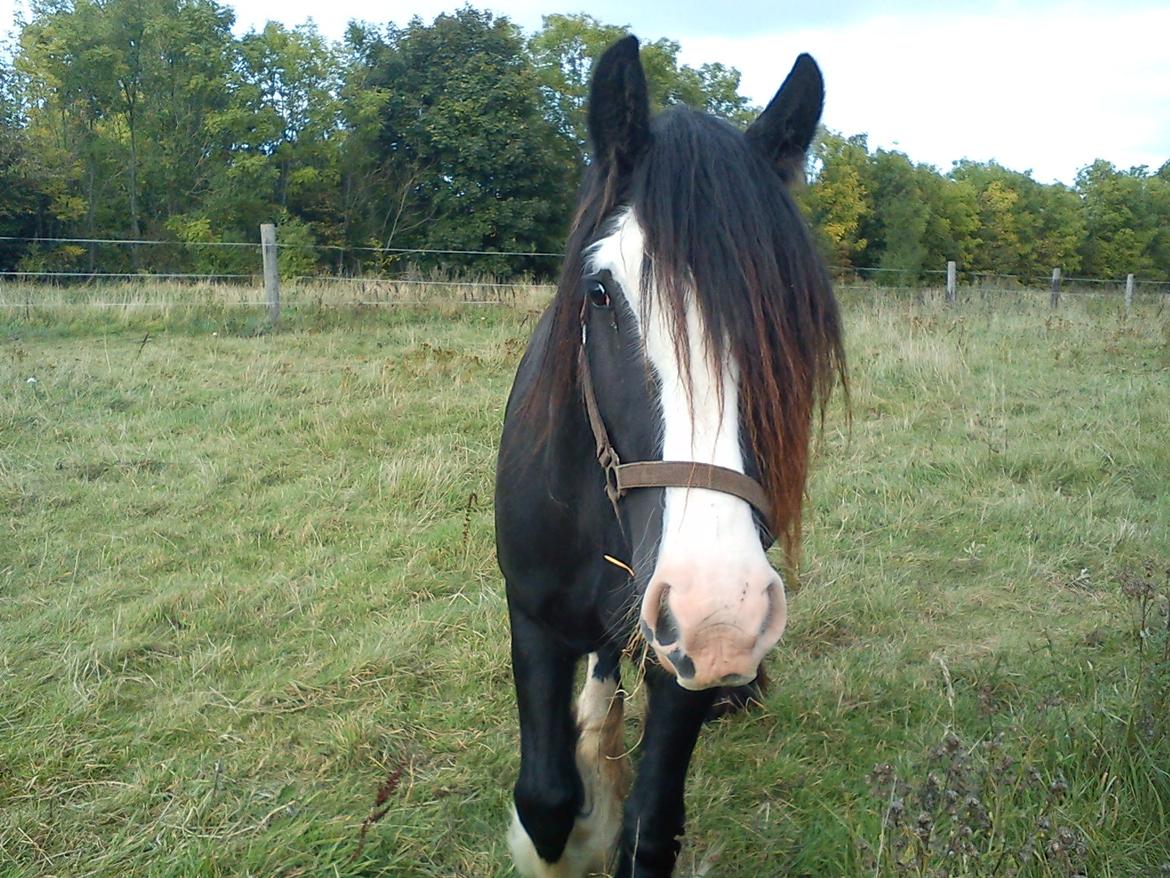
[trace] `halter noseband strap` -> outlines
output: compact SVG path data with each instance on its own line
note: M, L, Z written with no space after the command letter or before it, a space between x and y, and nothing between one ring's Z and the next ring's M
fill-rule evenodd
M743 499L756 509L770 527L770 505L767 494L758 482L745 474L725 467L693 461L642 461L623 464L609 438L596 400L586 348L587 334L584 308L582 314L582 341L578 356L578 372L588 420L595 439L597 458L605 474L605 492L618 516L618 501L630 490L641 488L702 488L732 495Z

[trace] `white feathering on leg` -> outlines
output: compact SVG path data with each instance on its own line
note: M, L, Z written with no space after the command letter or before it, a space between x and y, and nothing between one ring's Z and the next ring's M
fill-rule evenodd
M508 842L517 870L526 878L585 878L592 875L604 875L621 827L622 802L628 786L628 772L622 738L623 701L614 679L597 680L593 675L597 662L597 654L591 654L585 683L577 700L577 718L579 733L576 760L584 791L583 810L574 825L561 858L555 863L548 863L540 857L514 809L512 822L508 833Z

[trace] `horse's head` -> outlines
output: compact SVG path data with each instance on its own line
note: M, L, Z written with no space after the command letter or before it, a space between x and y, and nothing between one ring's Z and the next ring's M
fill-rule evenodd
M577 283L576 294L563 297L561 320L579 320L597 408L622 461L689 461L716 465L758 478L768 499L770 521L739 496L701 488L672 487L633 491L616 504L639 576L641 631L661 661L687 689L748 683L786 626L785 584L764 553L775 533L790 551L798 544L811 421L843 366L837 312L826 273L787 188L800 175L822 108L823 84L815 61L803 54L771 103L746 132L697 112L676 107L651 120L637 41L630 36L611 47L596 65L588 110L593 157L562 286Z

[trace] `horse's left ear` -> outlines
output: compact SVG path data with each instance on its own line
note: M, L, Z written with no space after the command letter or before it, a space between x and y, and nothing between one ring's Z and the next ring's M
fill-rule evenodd
M823 107L824 97L823 79L817 63L807 54L801 54L776 94L765 109L745 132L749 142L776 164L785 180L800 177L808 150L813 140Z
M593 73L588 111L588 125L594 160L609 174L616 172L618 178L629 173L649 143L649 105L646 78L640 61L638 39L628 36L611 45L597 62Z

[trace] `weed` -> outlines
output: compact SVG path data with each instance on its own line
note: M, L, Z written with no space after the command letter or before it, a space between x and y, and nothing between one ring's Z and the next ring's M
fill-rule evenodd
M873 874L951 878L955 876L1013 876L1040 867L1040 873L1068 878L1083 878L1088 850L1087 839L1061 809L1070 787L1060 774L1046 775L1035 765L1007 753L1002 734L975 744L965 743L950 733L930 750L911 781L901 778L890 763L876 766L870 776L872 796L884 803L881 835L876 850L870 844L863 845L863 864Z

